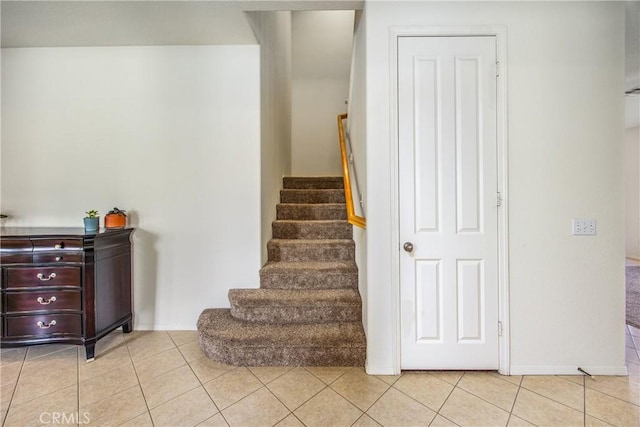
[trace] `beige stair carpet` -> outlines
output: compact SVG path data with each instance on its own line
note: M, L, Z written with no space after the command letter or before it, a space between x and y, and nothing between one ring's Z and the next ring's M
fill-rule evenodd
M199 317L198 328L201 347L210 358L222 363L237 365L260 366L304 365L309 366L364 366L366 347L365 337L361 321L362 303L357 289L358 275L355 259L355 244L352 238L352 226L347 223L342 177L324 177L318 178L292 177L284 178L279 203L276 207L277 217L272 226L273 238L267 245L268 261L260 271L260 289L233 289L229 291L230 309L206 309Z

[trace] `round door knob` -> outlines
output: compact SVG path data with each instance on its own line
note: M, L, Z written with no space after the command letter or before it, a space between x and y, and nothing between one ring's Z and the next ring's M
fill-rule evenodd
M404 243L403 247L406 252L412 252L414 248L413 244L411 242L408 242Z

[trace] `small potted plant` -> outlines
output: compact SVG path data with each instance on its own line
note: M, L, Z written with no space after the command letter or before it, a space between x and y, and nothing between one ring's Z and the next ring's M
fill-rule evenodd
M105 215L105 228L109 229L120 228L124 228L126 225L126 211L118 209L119 208L115 207Z
M99 225L99 212L96 210L91 210L86 212L86 216L84 219L85 232L97 232Z

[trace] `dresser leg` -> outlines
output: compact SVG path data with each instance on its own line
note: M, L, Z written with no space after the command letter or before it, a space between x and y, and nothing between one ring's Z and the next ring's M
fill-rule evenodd
M128 322L122 325L122 328L124 333L128 333L132 332L133 328L132 327L132 320L129 320Z
M95 343L91 344L85 344L86 356L87 363L88 362L90 362L94 360L95 356Z

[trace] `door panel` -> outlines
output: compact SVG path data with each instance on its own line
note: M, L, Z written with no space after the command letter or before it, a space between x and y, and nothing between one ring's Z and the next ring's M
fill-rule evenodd
M400 259L401 291L401 365L403 369L494 369L498 367L498 287L496 122L495 37L398 37L399 162L400 234L402 242L413 242L413 252L402 251Z

